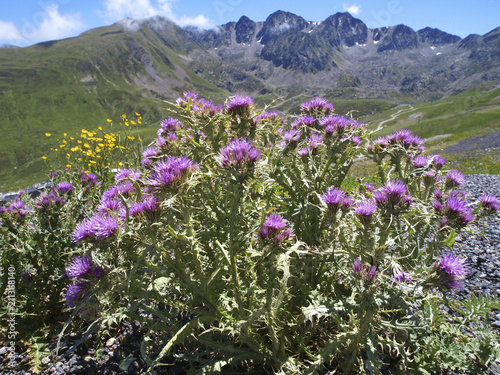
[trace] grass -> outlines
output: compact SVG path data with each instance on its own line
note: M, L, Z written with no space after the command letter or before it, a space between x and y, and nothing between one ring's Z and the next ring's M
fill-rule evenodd
M130 115L137 112L143 115L146 136L150 131L148 125L155 126L168 113L166 104L161 101L166 96L159 91L171 92L169 97L173 98L184 90L197 90L212 98L225 97L227 93L203 80L187 68L180 56L183 52L182 33L169 32L168 45L161 42L156 34L146 27L135 33L125 32L119 24L108 27L95 29L78 37L17 49L0 49L0 162L0 192L15 191L29 187L34 183L47 179L48 168L41 158L54 144L52 139L61 137L63 133L78 133L82 128L92 129L100 125L107 131L107 118L117 121L122 114ZM48 139L44 136L45 132L51 132L54 138ZM157 82L151 74L161 77L162 82Z

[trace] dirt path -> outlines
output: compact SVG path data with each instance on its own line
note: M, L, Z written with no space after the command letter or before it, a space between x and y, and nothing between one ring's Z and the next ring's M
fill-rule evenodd
M376 132L380 131L383 127L383 124L394 120L400 115L404 113L407 113L415 110L415 108L409 104L406 104L411 108L403 108L399 110L399 111L391 115L392 116L388 119L381 121L375 131Z

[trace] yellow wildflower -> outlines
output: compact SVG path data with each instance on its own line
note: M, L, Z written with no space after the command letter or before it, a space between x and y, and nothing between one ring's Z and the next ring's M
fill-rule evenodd
M68 165L67 163L66 168L70 168L73 166L69 164Z
M107 119L107 122L110 123L113 121L111 119Z
M46 156L42 156L42 159L45 160L48 158Z
M46 132L45 134L48 138L49 137L52 135L50 132Z

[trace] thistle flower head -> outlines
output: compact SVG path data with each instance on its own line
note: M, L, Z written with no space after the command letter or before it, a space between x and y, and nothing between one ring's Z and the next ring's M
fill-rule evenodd
M492 213L496 212L500 210L500 204L499 199L495 196L490 196L484 195L479 198L479 200L481 203L483 209L490 213Z
M445 184L446 187L451 188L463 185L464 184L466 180L464 175L461 171L454 169L450 169L446 177Z
M377 207L376 205L369 201L361 201L356 205L354 209L354 213L357 214L361 221L364 225L368 225L371 221L373 213L376 211Z
M197 164L192 162L188 157L184 156L176 157L178 156L168 156L167 158L155 162L152 167L153 168L148 181L150 185L156 188L160 188L167 187L174 183L174 182L183 180L188 174L197 169Z
M197 99L198 95L198 94L191 92L185 91L184 93L183 91L183 96L182 98L180 97L176 99L176 103L180 106L186 106L190 101L191 103L193 102Z
M249 115L251 106L255 103L252 97L248 95L238 94L233 97L228 99L226 103L226 112L231 115L236 116L244 117Z
M267 216L261 228L260 232L260 236L263 240L270 241L276 243L280 243L284 241L289 238L292 234L291 228L287 228L289 224L278 214L272 214Z
M81 241L94 241L103 240L117 234L119 230L119 224L117 218L108 214L98 213L93 216L85 219L78 223L72 233L73 241L75 243Z
M201 98L193 107L193 112L199 115L204 116L213 116L218 113L222 112L223 108L222 104L215 105L212 101Z
M377 269L377 265L372 265L371 267L366 270L366 279L369 281L373 281L376 277L378 274Z
M92 266L92 259L87 256L75 256L69 265L65 269L67 278L75 279L80 278L85 275L91 270Z
M362 273L364 270L364 266L361 261L357 258L355 258L352 264L353 271L358 274Z
M443 252L438 258L434 266L437 273L440 278L441 283L445 286L450 289L459 289L462 285L462 280L466 277L468 272L464 264L464 259L463 259L452 253L445 253Z
M439 155L434 155L432 158L432 165L438 170L439 170L445 165L446 161L447 160L443 157Z
M66 300L66 307L74 307L77 302L83 299L88 292L89 286L87 282L81 281L72 284L68 286L65 294L63 295Z
M118 182L124 180L129 179L133 181L136 181L141 178L142 174L140 171L136 171L131 169L122 169L115 173L114 180Z
M316 121L314 117L305 115L301 115L293 122L292 127L294 129L295 129L302 126L307 126L311 127L315 124L315 120Z
M428 162L428 158L426 156L422 155L417 155L413 160L413 166L416 168L422 168L426 167Z
M60 182L55 186L54 190L58 192L59 194L63 194L68 193L73 191L73 186L68 182Z
M310 100L306 101L301 104L301 110L306 113L310 114L311 113L319 113L325 115L333 111L334 108L333 103L329 102L326 98L316 97Z
M260 151L256 148L252 147L252 141L249 139L242 137L242 138L233 140L229 142L226 146L220 150L220 154L219 158L220 162L223 167L242 166L252 166L259 160L261 155Z
M400 283L406 282L410 282L412 281L412 277L411 276L408 272L400 271L393 276L394 280Z
M266 121L281 121L281 117L279 115L277 111L265 111L257 115L253 120L254 124L258 125Z

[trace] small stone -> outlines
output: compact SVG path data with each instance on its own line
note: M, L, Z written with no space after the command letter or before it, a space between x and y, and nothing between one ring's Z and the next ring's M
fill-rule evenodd
M115 338L112 338L108 339L105 345L108 347L112 347L116 342L116 339Z
M47 365L49 362L50 364L50 359L47 355L47 357L44 357L41 361L42 364Z
M500 320L496 320L498 321L494 321L492 324L492 326L496 328L500 328Z

